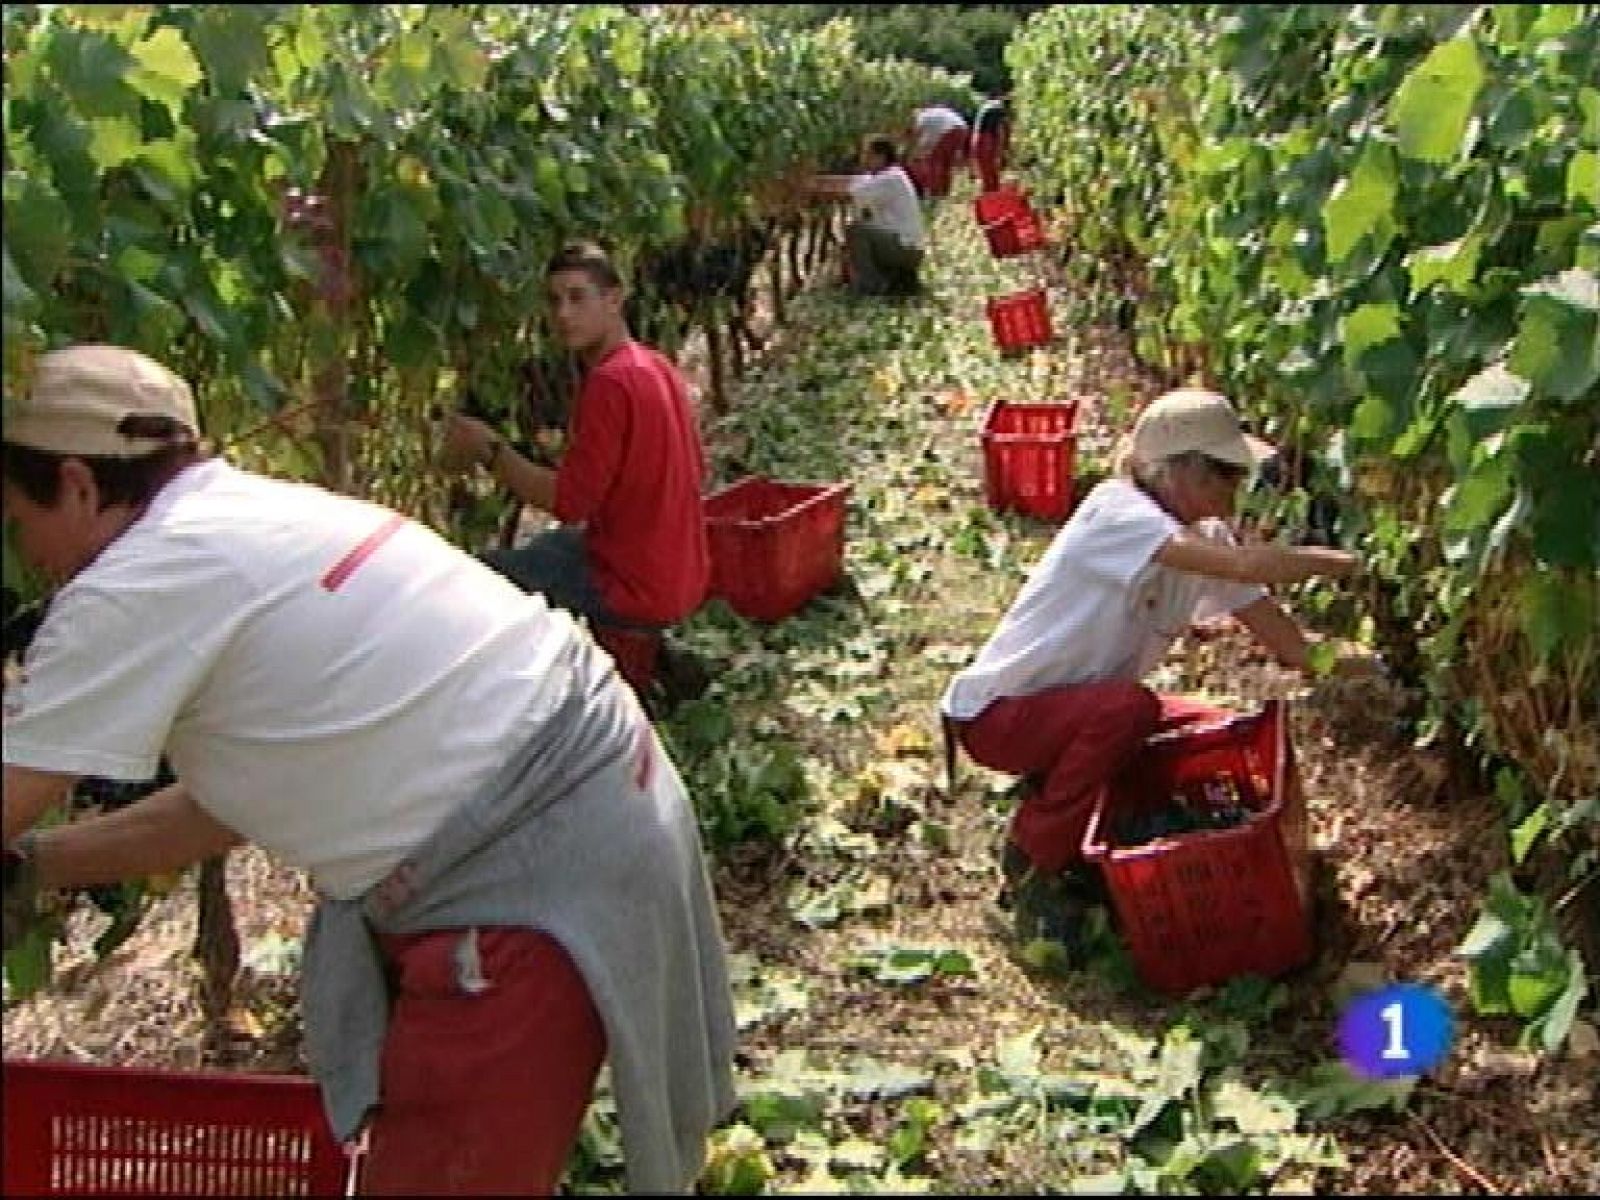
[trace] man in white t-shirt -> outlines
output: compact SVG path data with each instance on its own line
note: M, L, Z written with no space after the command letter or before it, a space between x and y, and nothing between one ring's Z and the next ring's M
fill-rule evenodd
M653 1192L686 1189L698 1175L706 1135L731 1106L732 1019L723 948L690 800L634 696L578 625L421 525L367 502L242 471L202 453L189 385L147 356L117 346L77 345L41 357L26 395L6 398L3 505L21 556L55 585L47 614L4 701L5 928L8 942L38 888L74 888L176 871L248 839L309 876L321 900L308 931L301 985L307 1052L337 1137L371 1134L364 1186L375 1192L550 1193L558 1182L604 1061L612 1062L631 1188ZM166 755L178 782L115 812L34 829L84 775L143 781Z
M1158 695L1140 682L1190 624L1231 612L1281 664L1305 670L1308 638L1263 587L1321 575L1344 576L1357 568L1355 557L1339 550L1264 543L1238 546L1227 527L1241 481L1273 448L1246 434L1228 400L1212 391L1180 390L1162 396L1143 409L1134 427L1123 472L1093 488L1059 532L975 660L952 679L939 703L948 729L975 760L993 769L1033 778L1014 815L1002 865L1015 899L1041 879L1067 888L1032 893L1052 910L1046 914L1016 906L1020 933L1043 918L1070 919L1070 901L1093 895L1093 878L1080 874L1082 842L1097 788L1125 766L1150 734L1220 713L1174 697Z
M851 287L856 294L867 296L909 296L921 292L920 269L924 253L925 231L920 203L910 178L898 164L896 148L891 138L876 136L867 140L863 150L863 174L815 176L810 183L811 194L851 201L857 216L846 226L845 235Z

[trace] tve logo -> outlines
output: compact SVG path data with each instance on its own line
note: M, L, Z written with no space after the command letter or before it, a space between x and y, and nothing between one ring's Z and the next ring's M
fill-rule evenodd
M1449 1051L1453 1038L1454 1024L1450 1007L1434 989L1418 984L1396 984L1357 996L1343 1011L1339 1025L1340 1052L1347 1065L1357 1074L1378 1079L1420 1075L1438 1065Z

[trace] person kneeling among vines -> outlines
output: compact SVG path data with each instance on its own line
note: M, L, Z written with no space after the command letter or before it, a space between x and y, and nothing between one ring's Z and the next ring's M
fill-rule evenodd
M78 345L43 356L28 394L8 406L4 436L4 508L21 556L56 586L18 682L6 690L4 728L5 940L12 942L39 888L65 888L173 872L248 840L309 875L320 899L306 931L301 995L307 1057L337 1138L371 1134L362 1187L373 1194L550 1194L558 1184L605 1059L610 1063L631 1190L687 1190L699 1176L708 1132L731 1111L735 1029L725 951L693 809L679 776L634 696L574 623L422 525L364 501L239 470L202 452L190 386L157 362L120 346ZM144 780L165 750L178 781L114 813L34 829L83 774Z
M914 109L907 139L907 172L919 195L936 199L948 196L956 172L964 165L967 157L970 130L963 116L948 105L937 104Z
M1282 665L1309 671L1308 637L1262 586L1356 571L1357 559L1341 550L1267 543L1237 545L1225 522L1233 514L1239 485L1274 447L1245 433L1229 401L1215 392L1187 389L1167 393L1149 404L1137 418L1118 474L1093 488L1058 533L975 660L953 677L940 701L949 756L954 740L985 767L1026 777L1001 856L1003 904L1012 907L1019 936L1052 938L1076 947L1084 908L1104 895L1098 878L1082 859L1081 846L1098 789L1131 761L1150 734L1227 714L1180 697L1155 693L1141 682L1189 625L1231 612Z
M898 164L898 152L889 137L877 136L868 139L862 153L864 173L812 176L806 190L813 196L852 201L859 215L846 226L846 250L851 290L859 296L911 296L921 292L920 270L924 255L925 234L921 206L911 179Z
M565 452L555 470L531 461L506 443L485 421L463 413L451 413L444 434L445 465L464 469L478 463L521 501L555 517L561 522L516 547L486 551L483 560L526 590L542 592L551 604L585 616L600 625L654 628L674 624L700 608L710 585L710 562L702 495L706 460L686 380L670 359L632 337L624 315L624 283L603 249L590 241L563 246L546 269L554 331L583 364L582 385L573 409Z

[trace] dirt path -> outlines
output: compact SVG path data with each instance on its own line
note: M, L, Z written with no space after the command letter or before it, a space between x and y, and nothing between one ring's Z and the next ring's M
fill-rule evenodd
M910 304L872 304L820 289L790 304L791 329L735 391L733 411L709 433L720 482L745 472L852 483L846 559L851 585L776 626L752 625L713 605L692 621L686 637L718 670L711 701L734 714L726 778L755 788L762 747L797 746L809 797L803 817L781 846L730 849L716 869L725 927L741 975L743 1105L735 1127L719 1135L707 1186L794 1190L1031 1192L1097 1182L1102 1191L1164 1186L1160 1173L1126 1173L1169 1119L1221 1165L1226 1133L1265 1163L1253 1177L1280 1190L1423 1193L1600 1191L1594 1060L1541 1061L1513 1050L1515 1029L1466 1016L1464 970L1450 952L1470 926L1487 877L1504 863L1492 799L1460 791L1429 758L1395 736L1399 697L1383 687L1308 690L1263 662L1234 631L1174 649L1156 682L1244 709L1287 695L1320 863L1319 956L1273 992L1169 1001L1128 987L1111 958L1098 970L1064 975L1021 958L995 905L994 845L1005 823L1007 781L966 763L955 795L946 795L935 707L942 686L985 637L1053 529L983 504L978 419L993 398L1078 398L1080 471L1102 460L1132 405L1160 388L1133 363L1118 331L1075 327L1070 296L1051 290L1058 341L1045 352L1003 360L989 341L983 298L1036 280L1041 260L990 260L960 190L936 216L927 296ZM5 1054L180 1065L203 1062L200 1020L182 959L193 924L187 887L158 905L144 929L107 963L91 966L85 927L64 963L64 986L6 1013ZM1450 1062L1415 1088L1407 1105L1318 1118L1289 1085L1332 1058L1338 987L1353 962L1384 978L1433 984L1456 1007L1459 1040ZM248 851L230 865L250 969L243 980L231 1061L248 1069L302 1070L293 1005L294 942L307 898L299 880ZM1184 1047L1180 1024L1202 1043L1208 1088L1220 1063L1274 1115L1245 1135L1214 1118L1215 1095L1198 1089L1142 1128L1138 1121ZM583 1192L615 1188L614 1149L601 1106L578 1181ZM1295 1095L1287 1120L1261 1096Z

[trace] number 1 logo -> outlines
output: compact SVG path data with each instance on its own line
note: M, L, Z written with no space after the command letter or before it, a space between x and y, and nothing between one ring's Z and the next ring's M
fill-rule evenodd
M1416 984L1397 984L1360 995L1345 1008L1339 1022L1339 1047L1346 1064L1355 1072L1366 1077L1382 1079L1418 1075L1437 1066L1448 1052L1453 1038L1453 1018L1448 1005L1434 989Z
M1404 1036L1404 1018L1405 1006L1398 1000L1384 1007L1380 1014L1389 1031L1389 1038L1381 1056L1388 1061L1410 1061L1410 1056L1405 1047Z

